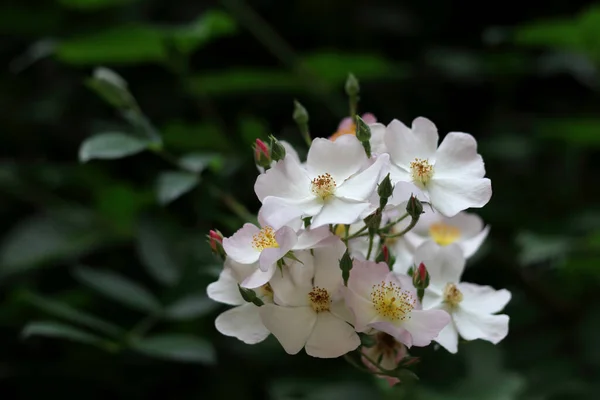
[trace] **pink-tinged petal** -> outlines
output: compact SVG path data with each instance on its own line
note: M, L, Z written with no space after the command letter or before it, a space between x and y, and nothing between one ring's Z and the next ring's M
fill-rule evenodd
M377 313L372 302L363 295L365 294L360 294L345 286L343 289L346 306L351 311L352 315L351 323L353 324L357 332L365 332L370 330L370 325L377 317Z
M357 221L364 210L369 207L368 203L334 197L327 200L320 212L320 213L313 217L311 225L314 228L320 227L329 224L352 224Z
M228 257L231 257L234 261L245 264L250 264L256 262L261 252L253 247L253 236L261 230L252 224L247 223L232 236L223 240L223 247Z
M484 286L463 282L458 285L458 288L463 295L463 300L459 305L466 310L476 313L487 314L492 314L501 311L511 299L511 294L507 289L496 290L489 286Z
M446 349L449 352L455 354L458 350L458 333L455 325L453 321L450 321L440 332L438 336L433 340Z
M494 315L478 314L468 311L461 307L459 307L453 314L453 318L460 336L467 340L481 339L496 344L505 338L508 333L509 316L505 315Z
M353 324L354 320L354 316L352 312L346 305L344 298L339 301L333 301L330 307L330 311L334 316L351 324Z
M481 246L489 234L490 228L489 226L486 226L480 233L469 239L463 240L457 243L462 249L465 256L465 258L469 258L474 255Z
M254 189L257 196L261 202L268 196L273 196L293 200L306 198L311 194L310 189L311 182L305 169L303 169L293 156L286 156L283 160L279 161L271 168L263 174L259 175L256 181Z
M361 117L366 124L369 125L373 124L377 122L377 119L374 114L370 113L364 113Z
M394 120L388 125L384 141L393 163L403 168L408 171L410 167L410 163L416 158L432 160L436 150L438 139L437 129L433 123L426 118L420 117L413 121L411 130L399 120Z
M302 224L301 217L315 215L320 212L323 206L321 202L319 202L315 196L310 197L297 201L283 199L276 197L269 196L263 199L263 204L259 212L259 221L264 225L269 225L275 229L279 229L283 226L298 226Z
M255 344L263 341L270 333L262 322L259 312L260 308L251 303L247 303L241 306L236 307L224 312L217 317L215 321L215 327L220 333L226 336L234 337L247 344Z
M403 322L402 327L408 331L412 337L412 345L419 347L421 347L429 345L433 339L437 337L440 331L451 321L451 317L446 311L440 310L413 310L411 313L410 318Z
M380 154L387 153L387 149L384 141L386 129L385 125L378 123L369 123L369 127L371 130L371 137L370 141L372 154Z
M347 199L362 201L367 201L376 189L377 185L387 173L389 169L389 156L386 154L381 154L371 166L365 170L355 175L337 187L335 195Z
M271 304L267 304L260 307L260 313L261 319L264 325L278 340L286 352L292 355L296 354L304 347L314 328L317 318L317 314L309 307L282 307Z
M257 268L243 280L240 286L251 289L257 288L269 282L274 275L276 271L276 264L272 264L265 270L260 269L262 268Z
M474 137L469 134L458 132L449 132L440 145L436 152L435 173L438 178L454 178L458 179L471 178L483 178L485 175L485 171L483 159L477 152L477 143Z
M313 249L314 257L314 267L315 271L314 280L314 286L326 289L332 297L336 296L343 282L341 270L339 266L339 261L342 257L346 249L344 244L339 238L329 247L319 248Z
M312 228L301 231L296 244L293 249L296 250L300 250L313 248L319 246L320 242L333 236L328 227L327 226L323 226L318 228Z
M337 358L357 348L360 344L360 339L352 327L347 323L328 312L322 312L317 314L317 319L312 332L306 344L306 351L308 355L320 358Z
M373 286L387 279L390 272L388 267L384 262L378 263L367 261L354 260L352 269L350 270L350 274L347 287L361 297L370 301L370 294Z
M351 117L344 117L340 122L337 129L338 131L343 130L350 130L352 127L354 123Z
M454 244L442 247L431 241L427 241L418 248L415 253L415 263L418 264L422 262L425 264L430 275L430 285L438 288L442 288L448 283L458 283L465 267L466 261L461 249L458 245Z
M364 149L358 140L354 135L342 135L333 142L327 139L321 138L314 139L308 153L307 160L307 167L310 178L315 178L319 175L329 173L338 186L352 175L359 171L367 159Z
M230 305L241 305L245 303L239 291L237 281L233 273L230 269L223 269L220 274L218 280L212 283L207 286L207 293L208 297L215 301Z
M388 334L392 336L399 342L405 345L410 348L413 344L413 338L411 333L398 324L394 324L390 322L382 321L371 322L370 326L377 330Z
M294 247L298 240L298 235L289 227L285 226L276 231L275 238L279 246L279 247L265 249L260 253L259 262L260 267L263 271L267 271L272 266L280 259L282 258Z
M479 179L475 178L439 178L435 174L433 178L429 183L427 187L432 205L446 217L451 217L468 208L480 208L486 205L489 201L492 194L491 181L486 178Z

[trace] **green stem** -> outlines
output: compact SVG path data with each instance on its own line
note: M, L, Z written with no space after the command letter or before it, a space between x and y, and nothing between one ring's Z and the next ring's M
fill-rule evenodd
M346 237L346 241L363 235L360 234L369 228L365 225L365 226L358 230L358 231L351 235Z
M369 235L369 244L368 251L366 259L369 260L372 252L373 245L374 239L374 235L370 234L372 235Z
M415 217L417 218L412 218L412 219L409 225L402 231L398 233L389 235L381 235L385 238L394 238L403 236L405 234L411 230L417 223L419 219L419 217Z
M380 229L381 230L385 230L391 228L408 217L409 215L410 214L406 213L401 217L399 218L394 221L387 224Z

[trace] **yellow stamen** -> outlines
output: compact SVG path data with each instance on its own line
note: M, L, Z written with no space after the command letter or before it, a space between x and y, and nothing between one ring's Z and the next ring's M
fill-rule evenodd
M267 248L278 248L279 246L276 240L275 236L275 232L273 228L269 226L265 226L267 227L262 228L259 232L253 235L252 245L256 250L261 251Z
M379 315L392 321L403 321L408 318L410 318L410 313L416 305L416 299L412 296L410 292L404 291L395 283L382 281L380 284L373 285L371 293L371 300L374 305L376 310Z
M446 246L451 244L457 241L460 237L460 230L453 226L445 224L440 222L441 223L435 223L430 226L429 231L430 235L435 242L442 246Z
M327 290L319 287L313 287L313 290L308 294L310 303L314 311L318 313L318 312L329 311L331 301L330 296Z
M451 283L447 283L444 289L443 295L444 297L444 301L452 307L456 307L463 299L463 295L459 289L457 288L455 284Z
M259 289L263 297L265 297L271 300L272 302L273 298L273 295L274 293L270 283L265 283L267 284L262 285Z
M325 173L313 179L311 185L311 190L315 195L319 197L323 200L325 200L332 196L334 192L336 187L336 183L329 173Z
M433 165L431 165L427 159L415 158L410 164L411 172L413 181L418 187L424 188L428 184L432 177L434 172Z

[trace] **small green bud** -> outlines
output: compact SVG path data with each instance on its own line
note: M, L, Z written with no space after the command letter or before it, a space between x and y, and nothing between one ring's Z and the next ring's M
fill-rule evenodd
M348 249L346 249L346 251L339 262L340 269L342 270L342 275L345 287L346 286L349 278L350 272L352 268L353 264L353 260L350 256Z
M380 227L382 218L381 210L379 209L372 214L365 218L364 221L368 228L369 234L372 235L376 234Z
M418 200L415 196L411 195L410 199L408 201L406 209L407 213L414 219L418 219L423 212L423 206L420 200Z
M358 79L351 73L350 73L347 78L346 82L345 83L345 88L346 94L350 97L354 97L358 95L360 91L360 88Z
M356 137L362 142L367 142L370 140L371 136L371 131L369 127L360 116L356 115L356 119L355 123L356 127Z
M378 186L377 192L380 198L380 207L381 211L387 204L388 200L392 195L394 187L393 186L390 179L390 174L388 173L387 175Z
M285 158L286 152L285 148L275 137L271 135L270 137L271 143L270 148L271 146L271 159L275 161L277 161L281 160Z
M294 100L294 105L293 118L296 123L301 126L307 125L309 121L309 117L308 113L306 109L301 103L296 100Z
M239 291L243 299L247 302L252 303L258 306L260 306L264 305L264 303L261 299L257 297L256 293L252 289L244 288L239 285L238 284Z

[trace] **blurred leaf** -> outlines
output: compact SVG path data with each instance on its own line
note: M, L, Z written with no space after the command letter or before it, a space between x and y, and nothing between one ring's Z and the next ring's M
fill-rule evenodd
M177 199L177 198L193 189L200 181L199 176L193 173L181 171L169 171L159 174L157 181L157 197L160 204L165 205Z
M537 121L536 129L541 137L557 139L561 140L575 146L579 146L586 148L589 146L600 147L600 119L592 118L578 118L553 118Z
M181 274L181 269L175 258L173 245L166 237L163 230L160 229L156 222L149 219L143 219L140 224L137 237L137 248L138 254L142 262L149 274L159 282L166 285L173 285L178 282Z
M594 305L584 316L577 331L579 342L581 345L583 356L588 363L597 367L600 366L600 344L597 339L598 332L600 331L600 306Z
M59 3L64 6L70 8L87 11L93 11L98 9L129 4L139 0L58 0Z
M86 80L86 85L107 102L118 109L134 107L136 106L135 100L129 91L127 82L113 70L103 67L99 67L94 70L92 77Z
M161 311L162 307L159 301L147 289L128 279L113 272L85 267L78 267L73 272L74 276L82 283L97 291L106 297L121 303L133 309L144 312L156 313Z
M217 154L195 153L191 153L183 156L179 159L179 163L180 167L188 171L196 173L200 173L209 166L213 171L218 172L222 167L223 160L221 156Z
M74 327L57 322L49 321L35 321L27 324L22 331L22 337L27 338L33 336L43 336L64 339L87 344L99 345L99 344L103 343L103 339Z
M27 294L26 299L34 306L54 316L68 320L73 323L79 324L93 330L100 331L111 336L117 336L121 334L122 329L111 323L94 316L73 308L69 305L52 299L39 296L32 294Z
M273 91L286 92L298 90L308 90L300 84L297 77L290 73L276 70L243 68L239 69L232 68L223 72L205 73L193 76L188 85L191 92L213 96L224 95L233 95L248 92L264 92Z
M217 125L206 123L190 124L179 121L173 121L165 126L162 130L166 147L175 151L191 151L196 150L203 151L207 150L222 151L227 151L231 146L226 135L218 129Z
M165 313L166 317L173 320L189 320L206 315L218 307L217 303L205 296L195 295L189 295L176 301L165 309Z
M101 185L97 192L95 202L97 212L108 221L110 221L112 225L118 233L126 238L132 237L133 233L135 222L144 206L154 204L153 192L146 190L141 190L125 183L116 183Z
M132 343L134 349L149 356L169 360L183 362L191 362L205 364L213 364L215 361L215 353L211 344L203 339L188 335L172 334L164 334L137 340Z
M350 71L362 81L377 78L388 77L396 79L405 77L407 73L405 69L397 66L379 55L366 53L345 53L330 51L325 51L321 52L316 52L302 57L302 62L315 73L333 86L344 84Z
M78 218L75 210L69 210L64 213L53 213L46 215L35 215L27 218L19 223L6 233L4 240L0 247L0 276L22 271L61 259L78 257L96 247L104 241L103 235L84 215L82 220L73 222L73 218Z
M80 65L115 64L126 64L161 61L166 59L167 55L164 44L164 36L160 30L149 26L139 25L130 25L117 27L86 35L81 35L62 41L57 47L57 57L63 62Z
M126 134L113 132L95 135L85 140L82 144L79 151L79 158L81 162L85 162L91 159L116 159L136 154L148 148L149 142Z
M254 117L245 117L240 119L239 124L239 130L244 144L249 147L253 145L258 137L259 138L265 140L268 138L269 133L268 128L264 122L264 121Z
M194 21L187 26L175 28L172 33L172 37L178 50L183 53L190 53L211 40L234 33L236 29L236 23L229 15L221 11L215 10L209 10L200 16Z
M557 236L553 237L547 236L542 236L527 232L522 232L517 237L517 242L521 249L519 260L520 264L525 265L529 265L549 261L556 263L563 260L571 249L572 243L570 238Z

